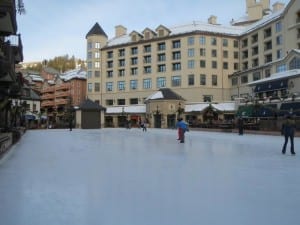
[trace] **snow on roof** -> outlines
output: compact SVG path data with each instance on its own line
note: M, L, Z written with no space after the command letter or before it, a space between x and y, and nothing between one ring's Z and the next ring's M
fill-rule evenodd
M185 107L185 112L200 112L204 110L210 106L210 105L217 110L222 111L235 111L235 102L225 102L223 103L196 103L186 104Z
M106 109L106 113L112 113L110 114L115 113L146 113L146 105L136 105L132 106L119 106L107 107Z
M162 91L158 91L153 94L146 98L146 102L148 100L158 99L160 99L164 98Z
M29 76L30 76L33 81L38 81L43 82L44 80L41 76L37 75L30 74Z
M251 85L255 85L257 84L266 82L275 80L279 80L285 78L290 78L296 76L300 76L300 69L293 69L295 70L290 70L273 74L270 77L262 79L248 83L248 85L253 86Z
M71 70L64 72L66 73L61 74L60 77L62 80L66 81L77 78L80 79L86 79L87 72L85 70L79 69L73 69L75 70Z

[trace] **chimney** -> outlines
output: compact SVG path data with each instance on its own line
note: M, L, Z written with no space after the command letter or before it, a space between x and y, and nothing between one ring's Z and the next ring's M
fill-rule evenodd
M217 23L217 17L213 15L211 15L208 19L208 23L211 24L216 25Z
M273 13L281 10L284 9L285 5L286 4L279 2L277 2L273 4Z
M125 27L121 25L117 25L116 27L115 25L115 36L118 37L125 35L126 35L127 31L127 27L126 29Z

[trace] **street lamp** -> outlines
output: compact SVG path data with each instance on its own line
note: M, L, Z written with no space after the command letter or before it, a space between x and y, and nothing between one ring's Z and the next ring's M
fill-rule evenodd
M179 101L178 106L178 110L177 108L178 115L178 117L179 119L184 110L181 106L181 104Z

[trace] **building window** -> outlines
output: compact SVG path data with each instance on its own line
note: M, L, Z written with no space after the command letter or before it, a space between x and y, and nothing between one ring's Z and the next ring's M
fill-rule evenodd
M271 69L267 68L269 69L265 69L264 74L265 74L265 78L267 78L271 76Z
M120 61L119 59L119 67L124 67L125 65L125 59L121 59Z
M188 60L188 67L189 69L193 69L194 67L194 63L195 65L194 60Z
M234 70L239 70L239 63L234 63Z
M200 60L200 68L205 68L206 66L206 61L204 60Z
M92 42L88 42L87 45L87 49L90 50L92 49L93 45L93 43Z
M213 98L212 95L203 95L203 101L206 102L212 102Z
M216 46L217 44L217 38L215 37L211 37L211 45Z
M228 69L228 62L223 62L223 69Z
M212 61L212 67L213 69L217 69L217 61Z
M225 50L223 52L223 58L228 58L228 52L229 51Z
M100 83L96 82L95 84L94 82L94 88L95 92L100 92Z
M200 44L201 45L205 45L206 43L206 37L204 36L200 36L199 40Z
M112 78L113 76L113 71L107 71L107 78Z
M234 40L233 45L234 43L234 48L238 48L239 47L239 43L238 40Z
M194 45L194 41L195 43L194 38L194 37L188 37L188 45Z
M239 52L235 51L234 54L234 59L238 59L239 57Z
M95 71L95 77L100 77L100 71L96 70L98 71Z
M131 65L137 65L138 63L138 58L136 57L132 58L131 59Z
M289 65L289 69L291 70L296 69L300 69L300 58L299 57L295 57L290 61Z
M133 105L137 105L138 103L138 98L131 98L130 100L130 104Z
M276 32L281 32L282 30L282 22L280 21L275 24L275 28Z
M253 81L260 80L261 78L261 76L260 72L254 72L253 75Z
M180 48L181 47L181 43L180 40L176 40L172 42L172 47L175 48Z
M106 85L106 91L109 92L113 91L113 82L107 82Z
M92 62L88 62L87 65L88 70L89 69L93 69L93 65Z
M212 48L211 55L213 57L217 57L217 50L213 49Z
M264 38L266 38L271 37L272 33L272 31L271 27L264 30Z
M87 58L90 59L92 59L92 52L88 52Z
M194 57L194 49L188 49L188 57Z
M172 69L173 71L177 71L181 70L181 63L173 63L172 65Z
M166 61L166 57L165 53L161 53L163 54L158 54L158 61L160 62L162 62Z
M278 35L276 38L276 44L278 45L282 45L283 43L283 36L282 35Z
M277 59L279 59L283 58L283 51L284 50L280 49L278 50L277 51Z
M125 105L126 103L125 99L118 99L117 101L118 105Z
M95 62L95 68L100 68L100 62Z
M206 49L204 48L200 48L200 56L206 56Z
M144 56L144 63L151 63L151 57L149 54L148 56Z
M231 80L232 87L233 86L237 86L238 84L238 78L237 77L233 77Z
M88 92L92 92L93 91L92 87L93 89L93 84L92 83L88 83Z
M166 70L166 65L164 64L160 64L162 65L158 65L158 72L165 72Z
M150 74L152 72L151 67L152 66L145 66L144 69L144 74Z
M228 45L228 39L224 39L222 40L223 42L223 47L227 47Z
M243 40L242 41L242 48L249 46L248 45L248 39L247 38Z
M133 90L137 89L138 85L138 81L136 80L130 80L130 89Z
M172 82L172 87L176 87L181 86L181 77L179 76L172 76L171 80Z
M119 55L118 53L119 57L124 57L125 55L125 49L119 49Z
M87 78L92 78L92 71L88 71L87 74Z
M175 51L177 52L173 52L172 55L172 59L175 60L180 60L181 58L181 52L179 51Z
M206 75L204 74L200 74L200 85L206 85Z
M95 52L95 58L98 59L100 58L100 52Z
M146 53L150 53L151 51L151 45L145 45L144 48L144 52Z
M166 87L166 78L164 77L158 77L157 80L157 88L162 88Z
M113 99L107 99L106 101L106 105L112 106L113 104Z
M286 71L286 65L284 64L280 64L282 65L278 65L276 68L276 71L277 73Z
M124 77L125 75L125 70L124 69L120 69L118 72L118 76L120 77Z
M158 51L162 51L166 50L166 45L163 41L162 43L158 43Z
M98 49L100 49L101 46L99 42L96 42L95 44L95 48Z
M125 89L125 81L118 81L118 90L120 91L124 91Z
M138 54L138 48L137 47L133 47L132 49L131 47L131 54L134 55Z
M143 82L143 88L146 89L151 89L152 87L152 83L151 79L144 79Z
M248 83L248 75L245 75L241 76L241 83L243 84Z
M113 51L109 51L108 53L107 51L107 58L109 59L113 58Z
M190 74L189 76L188 74L188 85L190 86L194 86L195 82L194 78L194 74Z
M108 61L107 64L107 68L113 68L113 61Z
M138 69L136 66L135 68L131 68L131 75L138 75Z
M217 75L212 75L212 86L217 86L218 82L217 84Z

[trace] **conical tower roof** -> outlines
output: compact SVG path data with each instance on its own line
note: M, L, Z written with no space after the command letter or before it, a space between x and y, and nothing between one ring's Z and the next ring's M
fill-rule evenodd
M86 35L86 39L88 36L95 35L102 35L106 37L106 38L108 37L104 31L98 23L97 21L95 24L87 34Z

